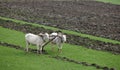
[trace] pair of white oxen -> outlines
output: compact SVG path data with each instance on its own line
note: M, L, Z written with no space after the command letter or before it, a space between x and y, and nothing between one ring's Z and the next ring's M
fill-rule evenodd
M28 53L28 48L30 44L33 44L37 46L37 53L41 53L42 54L43 49L43 45L50 40L53 39L51 42L51 44L56 44L58 47L58 52L62 53L61 52L62 48L62 45L65 41L66 43L66 35L65 35L60 32L56 33L57 32L54 32L50 34L46 33L40 33L39 35L31 34L33 33L28 33L25 35L26 45L26 50ZM52 48L53 50L53 47Z

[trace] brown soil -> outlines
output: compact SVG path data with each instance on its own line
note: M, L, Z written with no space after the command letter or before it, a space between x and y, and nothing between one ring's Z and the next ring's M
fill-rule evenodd
M0 16L3 16L18 19L30 22L34 22L40 24L51 26L63 29L71 30L84 33L93 35L107 38L116 40L120 40L120 5L116 5L105 3L93 1L88 0L72 1L45 1L33 0L27 1L22 0L21 2L13 1L15 2L0 2Z

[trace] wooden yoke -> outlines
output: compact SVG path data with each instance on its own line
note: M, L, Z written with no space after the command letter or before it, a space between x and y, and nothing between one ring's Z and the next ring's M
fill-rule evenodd
M43 50L45 46L56 38L58 36L56 36L47 42L42 46L42 50Z

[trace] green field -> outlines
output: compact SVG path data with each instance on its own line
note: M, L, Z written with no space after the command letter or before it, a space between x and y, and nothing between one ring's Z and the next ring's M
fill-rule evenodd
M99 1L107 3L117 4L120 5L120 0L97 0L95 1Z
M49 56L42 55L38 55L31 53L25 54L25 52L20 50L12 49L14 48L9 48L2 46L0 46L0 70L80 70L78 69L85 70L83 69L89 70L93 70L96 68L81 66L83 65L79 65L72 63L70 63L63 61L56 60L52 58L47 57Z
M40 70L38 69L44 70L48 69L49 70L96 70L96 68L92 67L85 67L85 66L72 63L71 63L64 61L58 60L48 57L48 55L55 56L57 55L57 47L55 47L55 52L52 52L49 44L45 48L49 54L47 55L37 55L33 53L28 53L27 55L24 51L18 50L11 48L1 46L0 49L0 68L3 70L20 70L22 68L24 70L34 70L32 69ZM98 51L90 49L85 48L81 46L77 46L68 44L64 44L63 51L59 56L63 56L79 61L84 61L90 63L95 63L102 66L107 66L111 68L112 67L118 69L116 70L120 69L119 64L120 66L120 55L116 55L106 52ZM0 27L0 41L7 42L11 44L19 45L20 46L25 47L24 33L13 30L8 29ZM37 48L34 46L29 46L32 47ZM6 51L8 52L5 52Z

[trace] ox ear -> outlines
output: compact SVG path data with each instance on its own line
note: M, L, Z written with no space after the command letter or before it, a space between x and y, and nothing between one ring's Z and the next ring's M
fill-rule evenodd
M45 33L45 35L50 35L47 33Z
M48 37L49 37L49 34L47 33L44 34Z

